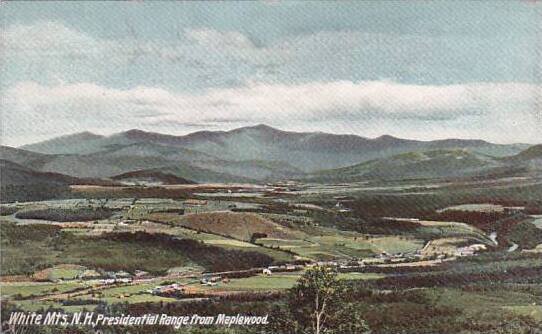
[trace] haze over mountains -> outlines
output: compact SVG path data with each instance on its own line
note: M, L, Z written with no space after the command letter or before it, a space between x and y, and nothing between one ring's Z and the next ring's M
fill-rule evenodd
M0 152L3 159L39 172L53 172L79 178L103 178L121 181L139 176L149 180L156 174L157 181L174 182L258 182L283 179L309 179L325 181L380 179L457 177L476 175L495 170L531 172L542 166L540 145L530 147L522 144L500 145L478 140L465 140L455 139L431 141L409 140L386 136L371 139L353 135L337 135L317 132L303 133L282 131L265 125L259 125L227 131L203 131L181 136L177 136L134 130L119 133L109 136L101 136L87 132L55 138L50 140L17 148L2 147Z

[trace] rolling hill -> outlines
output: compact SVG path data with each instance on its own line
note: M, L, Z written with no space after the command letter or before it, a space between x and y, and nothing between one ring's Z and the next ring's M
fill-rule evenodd
M38 153L22 149L5 146L0 146L0 159L6 160L18 164L29 167L34 166L41 166L43 162L48 160L48 155L46 154Z
M542 145L535 145L517 154L507 157L493 157L485 154L472 152L467 149L462 149L423 151L419 151L400 154L387 158L377 159L342 168L319 171L308 176L307 180L322 182L342 182L368 180L434 179L451 178L496 178L539 175L542 171Z
M264 237L283 239L297 239L306 237L305 233L291 228L286 227L253 213L215 212L209 213L199 213L181 216L175 214L161 213L151 214L151 218L156 221L168 222L194 230L224 236L238 240L249 241L256 235L260 234L259 238Z
M57 172L78 177L88 177L107 178L130 172L145 170L155 173L167 168L175 176L197 182L248 182L257 180L280 179L298 177L305 175L301 170L285 162L268 160L224 160L202 152L177 146L167 146L168 140L143 140L139 138L134 143L134 132L127 132L122 134L111 136L106 143L102 141L102 146L94 144L107 137L92 137L90 140L94 148L101 147L96 152L78 154L74 153L64 154L39 153L4 146L0 148L0 154L8 160L32 167L37 170L48 172ZM53 140L46 142L44 148L51 148L52 143L60 145L65 141L63 136L57 141ZM88 151L88 146L84 146L83 151ZM80 139L89 136L76 137ZM120 138L125 136L129 138Z
M170 174L157 171L144 170L140 171L129 172L119 175L112 177L111 179L121 182L124 184L164 184L168 185L177 184L194 184L195 182Z
M38 152L52 154L72 154L74 153L81 154L98 152L102 149L101 142L106 137L88 132L79 133L68 135L58 137L31 145L26 145L19 148L23 149Z
M322 171L314 174L310 178L311 180L332 182L341 182L379 179L383 180L448 178L463 177L474 175L506 165L495 158L481 154L476 153L472 153L466 150L455 149L457 150L438 150L422 152L413 152L401 154L391 157L382 159L378 159L343 168Z
M542 169L542 144L532 146L525 150L515 155L507 157L502 158L503 161L516 163L523 164L529 164L533 163L533 166Z
M210 170L204 169L187 164L183 164L181 165L169 166L164 166L156 168L138 170L136 171L126 172L119 175L115 175L110 178L115 179L122 178L126 175L130 175L130 173L146 174L150 175L155 174L153 175L163 174L199 183L238 183L236 182L250 183L257 182L257 180L244 177L235 176L224 173L214 172Z
M68 193L69 186L74 184L93 185L111 185L116 184L111 181L96 179L82 179L58 173L48 172L42 172L34 170L8 160L0 159L0 197L3 202L8 202L20 200L40 200L53 198Z
M29 186L38 184L54 186L59 185L66 185L75 184L79 182L77 178L57 173L47 172L41 172L33 170L8 160L0 159L0 178L2 187L13 186Z

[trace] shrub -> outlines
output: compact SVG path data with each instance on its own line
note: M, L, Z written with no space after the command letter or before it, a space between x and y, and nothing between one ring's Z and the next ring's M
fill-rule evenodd
M49 208L45 209L31 210L16 212L16 218L23 219L32 219L56 221L62 222L85 221L90 221L109 218L113 215L114 211L110 209L104 208Z

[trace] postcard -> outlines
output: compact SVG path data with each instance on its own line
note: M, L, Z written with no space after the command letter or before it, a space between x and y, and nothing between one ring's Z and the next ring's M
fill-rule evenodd
M0 259L1 333L12 334L153 334L157 333L300 334L542 334L542 3L538 1L441 1L154 1L0 2Z

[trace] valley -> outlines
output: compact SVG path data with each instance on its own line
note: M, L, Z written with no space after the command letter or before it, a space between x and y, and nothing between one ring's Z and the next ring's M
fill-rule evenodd
M219 133L200 133L179 137L131 131L107 137L84 134L68 140L62 138L21 149L2 147L2 203L0 207L1 259L1 292L3 310L62 310L70 313L85 310L132 313L197 311L207 315L220 311L275 315L276 309L285 306L287 293L308 269L318 266L332 267L349 289L349 301L362 313L375 333L390 333L411 328L410 317L423 319L423 332L477 333L513 324L526 329L541 324L542 270L542 157L539 147L500 146L478 141L423 143L388 138L366 139L319 134L288 134L292 141L286 144L281 131L262 126ZM229 152L237 135L270 141L270 152L281 146L288 160L226 160L213 145L222 146L227 153L242 159L251 159L250 152ZM386 157L349 160L368 140L383 155L382 142L392 141L394 147ZM321 151L339 140L347 140L333 150L347 159L322 161L306 147L314 145ZM285 153L304 149L314 165L302 168L294 157ZM250 329L238 327L234 333L250 333ZM273 158L285 157L274 151Z

